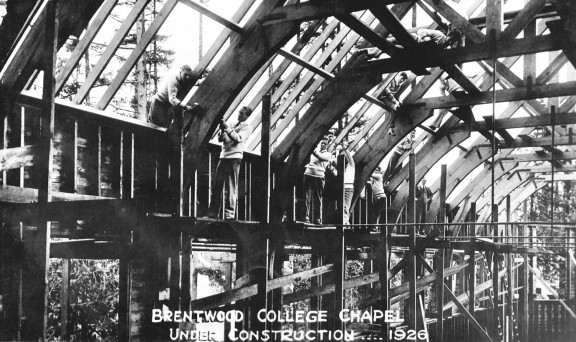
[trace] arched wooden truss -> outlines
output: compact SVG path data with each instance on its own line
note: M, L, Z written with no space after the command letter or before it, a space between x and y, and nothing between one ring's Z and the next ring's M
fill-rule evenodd
M287 0L243 0L231 18L224 18L195 0L167 0L93 107L82 104L150 1L136 0L72 101L57 100L57 96L119 1L115 0L7 0L8 11L0 27L0 113L3 134L0 161L3 183L0 188L3 266L0 281L0 339L36 339L45 336L47 258L118 258L121 266L119 321L120 340L159 338L149 322L150 308L158 305L156 278L171 258L170 300L161 303L173 308L258 310L309 299L312 306L336 313L345 306L344 290L370 284L359 306L388 310L390 303L406 301L408 327L418 329L430 328L431 340L483 339L529 341L532 318L528 316L528 254L540 253L538 246L514 246L514 239L498 237L529 233L510 217L535 192L550 184L549 173L574 173L573 127L576 123L576 4L569 0L525 0L525 6L515 12L504 12L505 0L446 1L442 0ZM183 187L177 201L158 201L159 185L168 177L167 166L159 163L153 141L163 138L163 129L145 122L112 114L106 110L133 68L175 8L182 4L222 24L222 31L193 70L199 75L214 63L202 84L185 99L202 107L201 115L184 116L182 124L190 129L183 141L183 167L177 174ZM356 167L354 227L342 227L343 160L338 161L339 179L334 220L322 231L295 220L299 181L304 166L320 140L339 122L340 133L330 149L343 140L366 115L369 120L350 142ZM210 143L221 119L228 120L242 104L255 109L250 121L253 129L242 170L238 221L230 222L201 218L209 200L210 182L219 147ZM195 244L197 238L209 249L221 243L236 247L237 279L234 290L202 299L191 298L190 256ZM390 202L388 222L407 225L379 227L381 234L367 232L369 201L360 197L371 174L412 130L418 133L411 153L406 152L396 173L388 181L386 192L396 194ZM443 49L428 42L417 43L410 34L417 28L407 26L409 16L429 16L431 30L447 24L465 35L460 46ZM387 134L393 118L378 97L400 71L411 71L410 79L398 90L403 102L394 137ZM415 185L439 168L441 176L429 183L434 197L425 215L427 237L416 235ZM313 269L294 275L281 275L281 264L293 244L311 249ZM346 259L374 259L377 266L361 278L345 278ZM436 302L435 323L424 320L420 291L434 284ZM469 321L464 337L445 331L454 305ZM464 93L437 97L432 90L446 74L460 85ZM79 40L67 63L56 71L56 53L71 35ZM312 289L283 295L281 288L299 279L312 278ZM390 269L389 251L408 248L401 262ZM462 70L466 63L477 63L484 72L468 79ZM43 71L42 97L25 93ZM391 289L389 279L404 268L406 283ZM537 74L536 54L551 56L546 67ZM478 313L475 297L488 292L488 305ZM534 127L551 127L552 136L534 137ZM476 265L499 276L476 277ZM434 268L422 260L429 252L437 254ZM342 321L330 319L325 328L342 329ZM263 328L254 318L242 327L253 330ZM524 264L514 266L513 255L523 256ZM383 53L376 59L366 51L375 48ZM446 236L473 235L462 242ZM445 277L459 277L456 289ZM369 329L388 334L387 325ZM504 303L505 313L490 309ZM514 289L517 273L523 285ZM508 291L503 300L498 296L501 289ZM575 285L568 275L568 292ZM437 129L429 127L432 120L439 122ZM56 243L54 236L70 239ZM386 39L395 37L397 46Z

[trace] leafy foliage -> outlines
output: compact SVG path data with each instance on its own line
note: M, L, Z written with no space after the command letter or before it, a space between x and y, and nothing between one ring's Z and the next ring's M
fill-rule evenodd
M71 261L69 297L70 304L69 313L69 322L70 340L95 341L117 341L117 333L119 293L119 262L114 260L81 260L75 259ZM49 267L49 295L48 318L48 335L50 340L62 339L61 314L62 259L51 259Z

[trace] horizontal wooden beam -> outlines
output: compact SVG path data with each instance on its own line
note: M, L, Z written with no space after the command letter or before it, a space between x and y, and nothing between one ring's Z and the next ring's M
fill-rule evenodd
M62 115L83 121L92 122L98 125L108 126L130 131L136 133L138 132L151 135L158 134L162 134L165 130L164 128L136 119L124 116L112 114L90 107L82 105L76 105L66 100L56 99L56 115ZM41 105L41 99L37 97L28 95L20 95L18 99L17 103L21 105L39 109Z
M415 68L428 67L451 64L457 64L492 59L491 45L487 43L480 43L462 47L444 50L435 49L432 51L423 50L416 53L405 54L402 58L389 58L367 62L364 66L358 68L358 72L370 72L387 73L403 71ZM496 43L496 57L500 58L538 53L539 52L560 50L561 46L554 38L549 35L544 36L530 37L512 40L498 40ZM420 58L425 54L428 58Z
M520 128L544 126L552 126L552 119L551 115L541 115L537 116L520 117L505 119L496 119L494 122L494 130L503 129ZM448 129L449 132L462 131L473 131L488 130L492 128L487 122L480 122L458 124ZM556 114L555 121L555 125L565 125L576 124L576 113L566 113L564 114Z
M494 93L496 102L508 102L524 100L529 100L541 98L558 97L576 95L576 81L571 82L541 85L529 87L522 87L511 89L496 90ZM467 94L459 96L450 95L422 99L409 106L411 106L427 109L449 108L491 103L493 101L492 96L492 91L487 91L477 94Z
M2 185L0 188L0 202L4 202L8 207L10 205L6 203L25 203L36 202L38 197L38 190L36 189L6 185ZM107 197L100 197L96 196L61 192L53 192L53 201L84 201L88 200L111 199Z
M50 247L50 257L53 258L80 259L119 259L124 255L128 247L124 244L105 242L99 242L92 240L85 241L85 240L72 240L66 241L51 242Z
M28 198L28 203L11 203L3 202L2 205L7 209L3 213L13 221L24 221L37 218L36 213L45 213L46 220L55 221L66 219L84 219L94 217L101 217L119 221L119 217L123 217L127 219L135 220L139 217L138 212L142 218L150 203L149 199L128 199L124 200L103 198L86 200L76 200L79 198L91 197L84 195L71 194L67 195L60 195L64 198L72 198L77 199L70 201L58 201L47 203L29 203L31 197ZM28 195L38 193L36 189L21 190L26 191ZM54 201L58 199L55 193L53 197ZM5 191L0 191L0 196L4 195ZM1 189L6 189L4 185Z
M511 162L515 163L518 162L541 161L561 160L569 160L576 159L576 152L566 152L556 153L553 155L550 153L546 153L543 151L539 151L539 152L523 154L510 154L503 157L496 157L496 161L507 162Z
M263 16L260 20L264 25L270 25L290 21L305 21L324 18L364 10L371 4L372 0L324 0L322 1L311 1L280 7L272 11L267 15ZM402 3L407 1L398 1ZM390 0L388 3L392 3Z
M542 137L544 138L515 139L513 143L506 143L508 142L498 144L497 147L499 149L512 149L528 147L535 147L552 146L552 137ZM575 137L568 135L570 136L565 136L555 137L554 142L554 146L561 145L571 145L575 143ZM479 147L489 147L490 145L486 144L484 145L476 145Z
M0 150L0 171L8 170L22 167L33 166L36 155L40 148L36 145L29 145L31 146L18 147Z

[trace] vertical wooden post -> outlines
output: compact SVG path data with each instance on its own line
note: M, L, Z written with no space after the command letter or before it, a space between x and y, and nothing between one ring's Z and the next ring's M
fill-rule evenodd
M528 254L524 252L523 256L524 262L521 269L521 276L522 290L519 305L519 311L521 314L521 326L520 341L529 341L530 338L528 330L529 310L529 295L530 291L529 280L529 270L528 265L529 261ZM523 204L523 221L529 221L528 217L527 200ZM528 236L528 227L523 224L520 235L524 236ZM522 242L527 242L529 239L521 239Z
M469 229L471 238L471 247L468 252L469 256L468 277L469 275L468 282L469 310L470 314L474 317L475 311L475 290L476 276L475 253L476 249L475 247L476 225L470 225L471 229ZM476 221L476 202L472 202L470 208L470 215L469 213L470 221L468 222L475 223ZM470 331L470 339L473 335L473 331Z
M262 116L261 139L261 155L263 166L263 183L261 184L263 193L262 199L264 207L264 216L261 221L262 223L270 223L270 195L271 191L270 182L271 178L270 155L270 136L271 114L271 94L265 94L262 99Z
M508 340L511 341L514 336L514 308L513 304L514 292L515 284L512 270L514 265L513 261L514 257L511 253L506 253L506 266L507 278L508 286L506 299L507 299L506 313L507 317L507 328ZM512 228L510 223L511 221L511 200L509 194L506 198L506 228L507 235L512 235ZM508 238L508 243L512 244L511 238Z
M46 21L43 57L44 67L44 72L42 106L41 131L39 142L41 149L37 166L39 171L38 198L38 204L43 205L37 225L37 231L29 241L25 241L25 247L30 256L31 278L27 278L28 287L27 298L24 303L24 315L27 319L25 328L22 335L23 340L42 340L46 339L48 292L48 269L50 250L50 222L47 218L47 204L52 201L52 169L54 145L55 95L55 71L58 35L58 17L57 13L58 1L52 0L47 3L46 10Z
M494 32L492 37L492 34L486 34L487 39L491 39L491 37L498 39L502 31L503 22L503 0L486 0L486 33Z
M123 199L128 199L133 197L134 181L134 136L132 132L122 131L121 134L121 170L121 188L120 194Z
M332 312L330 315L332 322L332 330L343 330L344 326L343 322L339 318L339 314L343 308L344 302L344 289L345 269L346 265L345 254L344 227L343 225L338 225L336 234L335 234L333 262L334 262L334 273L335 293L333 299L334 303ZM338 156L337 163L337 184L338 194L337 211L338 223L340 224L344 222L344 175L346 166L345 165L345 156L342 154Z
M388 226L386 225L381 226L381 241L378 247L378 251L377 255L379 259L378 262L379 279L381 287L380 289L381 299L381 305L380 310L384 312L390 309L390 298L389 294L390 284L390 279L388 278L389 268L389 249ZM382 319L381 326L381 336L386 340L389 333L389 324ZM387 220L383 223L387 224Z
M61 335L62 339L67 340L70 338L69 324L68 320L69 316L69 312L68 312L70 301L69 293L70 285L70 269L71 263L70 259L62 259L62 285L60 305L61 305L61 310L60 314L61 316Z
M232 262L225 262L224 265L224 278L225 276L224 291L226 292L232 290ZM228 337L231 330L232 323L225 321L224 324L224 337L225 341L229 341Z
M436 263L437 269L436 271L438 275L436 282L436 303L437 311L436 334L437 340L441 340L444 335L444 324L443 320L444 316L443 312L444 298L444 271L446 255L446 251L443 247L438 250L438 258ZM440 210L438 222L440 225L440 237L445 237L445 226L444 226L446 215L446 193L447 171L447 167L444 163L441 167L440 194Z
M493 340L500 340L500 329L499 325L501 321L500 317L499 298L499 279L498 275L499 271L499 263L498 259L500 257L496 251L494 251L492 259L493 265L492 277L493 281L493 290L494 296L493 300L494 306L494 311L492 315L493 321ZM498 218L498 205L494 204L492 207L492 222L494 241L495 243L499 242L498 235L499 237L499 228L497 224Z
M409 197L407 205L407 216L406 223L412 223L413 225L408 227L410 245L409 246L409 255L408 270L407 274L409 283L408 318L408 325L409 329L417 330L418 324L417 320L418 304L416 280L417 280L416 240L415 202L416 182L416 175L415 168L416 162L414 152L412 151L409 156Z
M123 253L120 260L119 275L119 293L118 316L118 341L129 341L130 337L130 311L131 289L132 280L131 275L131 270L132 266L129 253Z

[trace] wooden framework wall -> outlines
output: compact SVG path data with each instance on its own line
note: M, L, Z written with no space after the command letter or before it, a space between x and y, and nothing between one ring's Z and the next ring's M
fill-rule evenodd
M288 303L310 298L312 307L337 312L345 306L345 289L371 285L360 307L390 308L390 304L406 300L408 328L428 330L432 340L528 340L536 334L528 329L545 315L537 311L549 304L534 302L532 281L541 277L529 263L541 250L538 245L517 247L512 236L527 235L531 223L519 224L510 216L527 198L550 182L542 173L575 171L566 161L574 159L572 128L574 124L576 41L573 24L576 8L571 1L529 0L520 12L504 13L505 0L472 1L465 14L442 0L372 2L343 0L243 2L229 20L193 0L168 0L94 108L80 105L149 1L138 0L71 104L55 98L118 1L79 1L49 0L34 7L27 3L28 21L9 11L5 25L31 26L30 31L2 38L0 83L2 131L1 170L2 231L1 252L4 260L0 288L7 318L0 321L0 338L44 339L46 330L46 276L49 257L74 258L119 258L121 271L119 339L153 339L159 336L158 328L147 324L151 308L160 304L198 310L232 306L252 313L261 308L278 309ZM154 199L169 173L151 151L151 142L163 139L160 127L104 112L142 53L179 2L217 21L226 27L194 71L202 74L229 39L230 43L200 87L186 99L203 107L203 115L182 118L191 131L184 140L184 169L180 199L165 206ZM338 143L373 105L379 108L354 142L356 227L342 226L344 161L340 159L336 219L322 232L293 220L296 179L319 140L360 98L365 101L336 139ZM243 166L239 221L229 222L201 218L207 205L217 149L208 145L220 119L228 119L276 58L283 59L249 103L253 107L261 106L250 119L255 131L248 146L253 150L260 146L260 155L248 154ZM357 200L371 173L411 130L422 129L407 163L390 180L386 192L397 192L390 206L389 226L380 226L381 234L366 233L367 203ZM207 248L220 242L236 246L237 280L234 290L198 300L191 295L192 239L207 239ZM464 46L447 49L413 41L402 17L421 12L433 18L432 29L444 26L441 16L466 36ZM442 167L441 177L430 186L434 196L424 222L432 223L426 236L417 236L415 187L433 166L454 149L462 150L450 168ZM412 70L411 85L400 88L405 114L396 123L396 137L387 134L392 118L377 98L399 71ZM311 248L314 268L292 275L281 275L281 264L293 244ZM460 85L466 94L423 97L445 72ZM69 35L79 36L85 30L74 52L59 74L55 74L55 55ZM346 259L376 260L376 271L357 278L345 278ZM165 304L155 300L159 284L150 281L164 273L171 259L170 298ZM508 102L508 108L479 122L474 119L475 105ZM427 322L421 290L434 284L436 323ZM311 277L315 288L283 295L282 286ZM43 70L42 98L20 93ZM462 71L462 63L478 63L487 72L469 80ZM535 53L551 52L549 66L536 75ZM405 284L391 288L389 276L405 268ZM391 268L390 251L406 247L404 260ZM432 116L450 115L434 130L423 125ZM538 126L552 126L551 137L528 136ZM285 47L305 21L311 22L289 51ZM362 49L376 47L386 56L372 61ZM558 301L563 313L575 318L573 302ZM253 318L243 323L243 328L262 329L263 325ZM574 261L569 236L566 243L568 266ZM338 319L330 319L326 328L345 329ZM510 70L522 58L523 78ZM512 117L521 107L531 115L530 119ZM462 179L479 169L469 186L461 186ZM425 261L430 250L436 253L434 269ZM568 69L566 82L559 82L558 72ZM466 319L466 329L457 329L461 324L457 309ZM512 153L517 148L532 148L533 153ZM574 283L569 273L568 292L571 300ZM517 128L523 129L516 139L507 130ZM549 161L551 166L533 166L532 161ZM570 334L572 321L557 331ZM535 100L550 97L550 108ZM515 255L523 257L523 264L514 265ZM398 47L385 39L390 35L397 39ZM402 225L391 213L403 213ZM357 253L357 248L369 248L370 253ZM384 324L380 330L387 336L389 327ZM253 6L251 17L240 23ZM21 40L12 50L4 47ZM450 239L460 234L468 240ZM53 242L54 236L70 240ZM281 222L286 210L289 222ZM280 79L283 84L270 93ZM481 135L470 139L473 130ZM192 196L184 203L190 187Z

